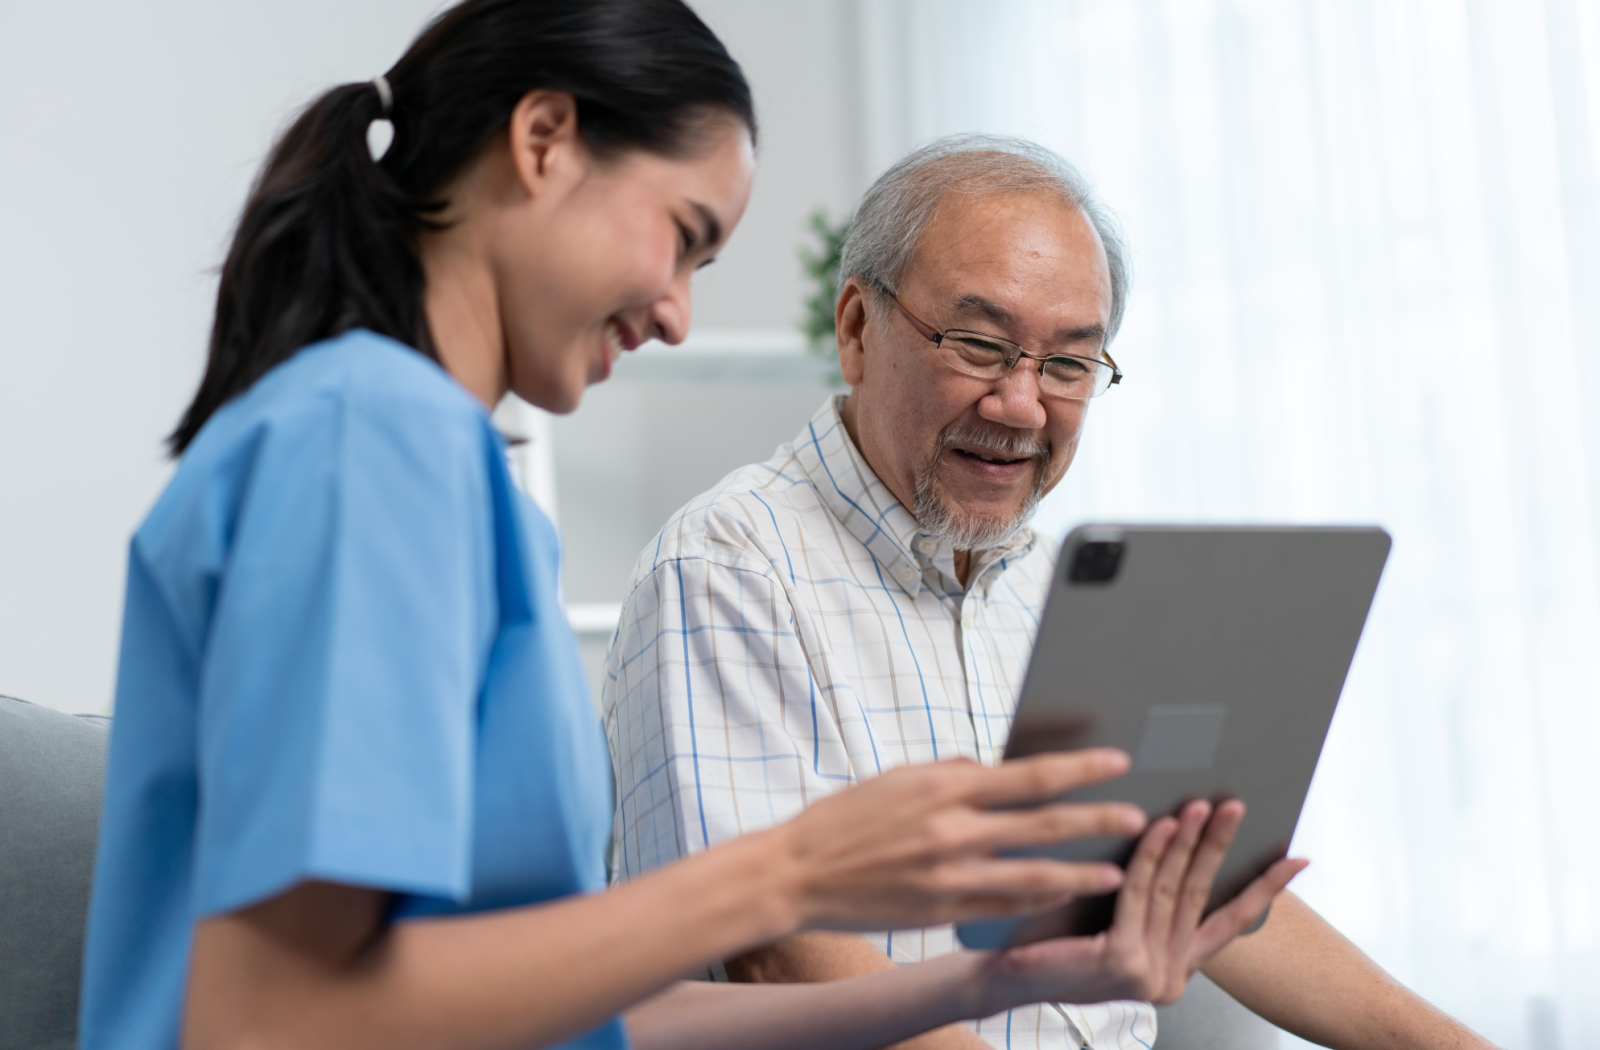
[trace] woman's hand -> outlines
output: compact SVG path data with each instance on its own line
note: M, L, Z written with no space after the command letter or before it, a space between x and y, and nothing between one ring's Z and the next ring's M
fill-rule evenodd
M1123 837L1138 833L1146 823L1142 811L1126 803L1050 803L1027 809L1001 808L1046 799L1123 774L1130 764L1127 754L1109 748L1033 757L988 767L963 759L897 769L815 803L791 821L767 833L779 842L778 854L786 859L800 927L857 930L913 927L1047 909L1077 895L1107 893L1122 884L1123 874L1115 865L993 856L997 851L1041 845L1079 837Z
M653 1050L688 1050L755 1045L780 1050L825 1046L847 1050L883 1046L955 1021L990 1016L1009 1008L1037 1002L1095 1002L1128 997L1169 1003L1180 997L1193 971L1252 922L1305 862L1281 860L1230 903L1200 921L1214 878L1244 814L1242 802L1227 802L1213 810L1199 801L1153 823L1130 860L1112 927L1098 936L1046 941L1003 952L954 952L919 963L886 968L845 979L824 979L798 984L732 985L690 982L630 1012L629 1023L638 1045ZM908 813L913 824L942 820L933 814L961 810L963 804L929 798L926 812L916 813L899 792L932 785L909 778L887 776L834 798L879 799L884 820ZM884 826L871 811L865 813L850 847L892 855L902 829ZM880 855L875 880L896 867ZM946 864L933 850L934 867ZM876 783L884 794L867 792ZM940 793L957 787L939 784Z
M1287 859L1277 862L1228 903L1201 921L1215 875L1244 815L1244 803L1233 799L1213 808L1203 800L1189 803L1176 818L1165 816L1152 823L1130 860L1111 928L1095 937L1053 939L995 953L984 971L989 990L983 1012L996 1012L1020 1004L1044 1001L1094 1002L1115 999L1140 999L1162 1004L1177 1001L1195 970L1256 920L1276 896L1309 862Z

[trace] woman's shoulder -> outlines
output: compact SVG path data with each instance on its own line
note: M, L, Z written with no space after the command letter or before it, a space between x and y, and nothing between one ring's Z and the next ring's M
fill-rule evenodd
M398 505L417 500L478 503L485 500L500 445L485 408L439 366L410 347L363 330L354 330L300 351L214 415L184 454L176 473L139 530L138 544L148 551L194 546L196 528L212 537L199 547L223 547L252 491L274 502L305 507L331 497L346 505L354 498Z
M324 405L330 403L354 408L393 407L454 419L473 425L487 425L488 417L483 407L437 363L410 347L365 329L354 329L306 348L267 374L236 401L239 414L250 417L293 409L307 404ZM219 418L236 406L232 404L218 413Z
M263 376L251 388L215 413L183 456L178 473L208 471L267 438L342 441L374 431L394 439L441 447L455 439L475 447L494 434L486 409L439 365L410 347L364 329L354 329L304 349Z

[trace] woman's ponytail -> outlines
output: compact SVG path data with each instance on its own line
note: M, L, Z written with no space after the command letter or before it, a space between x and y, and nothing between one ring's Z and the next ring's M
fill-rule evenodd
M252 189L221 273L207 367L199 391L170 440L174 454L182 452L214 411L305 345L352 327L362 326L434 355L421 308L422 275L413 242L419 203L400 191L369 154L367 128L383 114L378 92L372 83L337 86L306 108L274 147Z
M175 456L183 452L215 411L302 348L355 327L371 329L437 359L426 318L417 236L444 204L436 196L505 126L518 99L537 87L568 92L577 100L580 135L600 155L636 148L669 155L687 148L710 110L730 114L754 131L753 107L743 74L720 42L680 0L468 0L436 18L383 80L393 94L387 101L376 82L341 85L310 104L276 143L251 192L221 272L206 371L199 390L168 442ZM371 156L367 131L377 119L391 119L395 138L380 162Z

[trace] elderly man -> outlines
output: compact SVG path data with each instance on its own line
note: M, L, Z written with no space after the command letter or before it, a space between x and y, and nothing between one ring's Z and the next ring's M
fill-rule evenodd
M964 756L989 764L999 759L1053 567L1054 549L1025 525L1038 499L1060 481L1074 457L1091 399L1120 377L1106 348L1121 321L1127 284L1124 252L1112 225L1076 172L1048 151L1014 140L962 138L921 148L883 175L864 197L845 247L836 316L841 370L851 392L829 402L769 461L740 469L675 515L639 559L607 666L604 702L619 785L614 860L622 878L787 818L828 792L896 765ZM1242 1002L1286 1028L1331 1046L1487 1046L1399 986L1296 898L1284 893L1261 931L1226 948L1205 971ZM925 1035L904 1045L925 1048L1035 1047L1148 1048L1156 1032L1150 1004L1119 1002L1088 1006L1035 1006ZM735 980L816 981L856 975L957 950L946 926L867 937L809 933L727 963Z

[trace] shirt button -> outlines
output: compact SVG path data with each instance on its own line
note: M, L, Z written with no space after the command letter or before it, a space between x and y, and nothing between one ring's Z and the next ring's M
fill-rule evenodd
M933 554L938 548L938 541L932 537L925 536L918 538L915 542L915 549L922 554L929 555Z
M917 572L912 566L903 566L898 572L898 576L901 581L908 584L916 578Z

